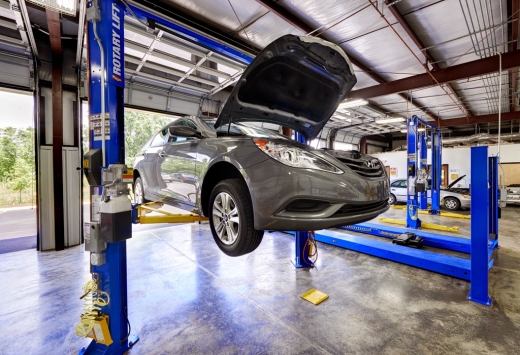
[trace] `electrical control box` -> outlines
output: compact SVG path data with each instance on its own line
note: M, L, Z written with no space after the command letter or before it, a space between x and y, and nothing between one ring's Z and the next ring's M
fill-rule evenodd
M102 149L91 149L84 155L83 160L83 170L90 186L101 186L102 184L101 176L102 168Z
M106 245L105 241L101 237L101 229L99 223L93 222L85 223L84 226L85 251L92 252L101 252L106 249Z

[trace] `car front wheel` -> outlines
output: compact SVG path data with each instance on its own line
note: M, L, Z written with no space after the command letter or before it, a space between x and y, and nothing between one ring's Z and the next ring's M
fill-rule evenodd
M254 230L253 209L250 195L245 183L239 179L228 179L222 181L216 185L211 194L209 204L209 209L210 213L209 217L212 234L215 241L219 248L228 256L239 256L247 254L255 250L259 245L263 236L263 231Z
M460 208L460 201L457 199L453 197L446 197L444 200L444 206L449 210L459 210Z
M149 201L144 198L144 190L143 183L140 177L137 177L134 183L134 189L133 187L134 197L134 202L137 204L143 204Z
M394 194L390 194L389 199L388 201L389 205L394 205L396 202L396 198Z

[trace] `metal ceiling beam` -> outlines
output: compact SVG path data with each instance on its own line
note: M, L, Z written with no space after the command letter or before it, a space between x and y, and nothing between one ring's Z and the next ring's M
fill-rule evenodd
M437 71L441 70L440 66L436 62L436 61L428 50L427 50L422 42L395 6L388 6L390 2L389 0L385 0L385 3L390 11L397 21L405 31L412 40L417 47L417 48L421 50L423 54L430 63L433 69ZM449 84L445 84L447 88L455 98L459 101L460 105L465 111L467 115L471 117L472 115L471 111L464 104L457 94L453 87Z
M444 127L449 127L467 125L472 124L480 124L485 123L498 122L498 114L488 114L484 115L469 117L463 117L450 119L440 120L441 125L437 128ZM505 112L501 113L501 121L520 120L520 111L515 112Z
M349 92L349 98L360 98L367 99L375 97L401 93L403 92L425 88L438 85L430 75L426 73L377 85ZM493 56L449 67L439 71L432 71L431 73L440 84L447 83L487 74L499 71L499 55ZM520 67L520 49L514 51L502 54L502 69L507 70Z
M309 26L296 16L277 3L271 0L256 0L256 1L287 22L306 33L310 33L315 30ZM351 63L357 67L372 79L381 84L385 83L388 81L366 66L357 56L342 48L350 59ZM425 114L437 121L439 118L435 115L413 104L414 99L405 93L399 93L400 96L407 101L410 102ZM318 35L317 37L327 40L324 36Z

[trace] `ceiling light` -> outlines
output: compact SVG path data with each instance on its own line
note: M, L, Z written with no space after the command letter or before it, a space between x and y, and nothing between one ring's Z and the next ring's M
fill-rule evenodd
M76 2L78 1L72 0L28 0L28 1L52 10L56 11L73 16L76 16Z
M418 128L418 132L424 132L425 130L425 128Z
M351 119L340 115L335 115L331 117L333 117L333 118L342 120L351 121Z
M343 109L361 106L367 105L368 103L368 101L363 99L354 99L356 100L345 101L339 104L338 109Z
M401 117L388 117L390 118L385 118L377 120L374 122L382 124L383 123L394 123L401 122L405 121L405 119Z
M407 129L403 129L399 131L402 133L407 133L408 132Z

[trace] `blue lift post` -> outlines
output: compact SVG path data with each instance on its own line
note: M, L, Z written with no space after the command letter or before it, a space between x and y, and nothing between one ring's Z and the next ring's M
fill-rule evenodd
M435 215L439 215L441 210L440 201L440 188L441 184L442 162L442 141L441 132L438 130L433 130L432 128L431 133L431 200L431 207L428 213Z
M416 115L407 120L407 210L406 225L408 228L421 229L421 221L418 215L418 209L427 209L428 204L427 195L427 190L421 191L416 191L417 179L421 178L426 184L427 168L427 132L419 132L419 123L431 130L431 160L432 164L431 175L431 208L428 213L436 215L440 214L440 182L442 151L441 135L437 128L420 119Z
M419 160L418 169L427 171L427 134L418 134L419 152ZM419 208L424 210L428 209L427 190L419 193Z
M491 306L492 300L488 292L489 281L488 279L489 269L492 265L491 253L496 244L495 240L490 240L490 227L493 223L493 217L497 221L498 216L493 215L493 204L491 201L492 190L498 189L498 179L493 172L497 167L497 158L488 158L488 146L482 146L480 147L471 147L471 256L471 283L468 298L471 301L483 304L487 306Z
M101 65L102 55L95 39L92 22L88 27L88 56L90 72L90 86L89 115L100 115L102 111L101 102L102 87L101 78L104 73L106 79L104 94L107 127L106 132L105 146L106 166L124 162L124 129L123 125L124 109L124 48L124 19L125 9L123 4L116 0L99 0L100 19L97 23L97 29L104 51L105 73L101 71ZM110 301L102 310L104 314L108 315L109 330L113 343L108 346L100 344L93 340L88 347L80 350L78 354L124 354L138 341L138 337L133 337L128 334L129 330L127 292L127 273L126 240L113 243L107 243L106 256L106 262L99 266L91 265L91 272L99 274L99 288L110 295ZM99 136L95 138L93 134L95 130L90 131L90 147L95 150L103 147ZM92 187L92 194L101 194L102 187ZM92 1L88 1L87 8L95 6ZM106 127L99 127L100 131Z
M421 221L418 216L419 203L417 194L415 187L417 177L418 159L418 116L414 116L409 118L407 122L407 200L406 227L416 229L420 229L421 225Z
M309 260L309 249L307 245L309 236L309 231L295 231L295 255L293 263L296 268L309 268L313 267L313 263ZM295 135L295 140L303 144L307 144L307 141L304 136L296 132Z

